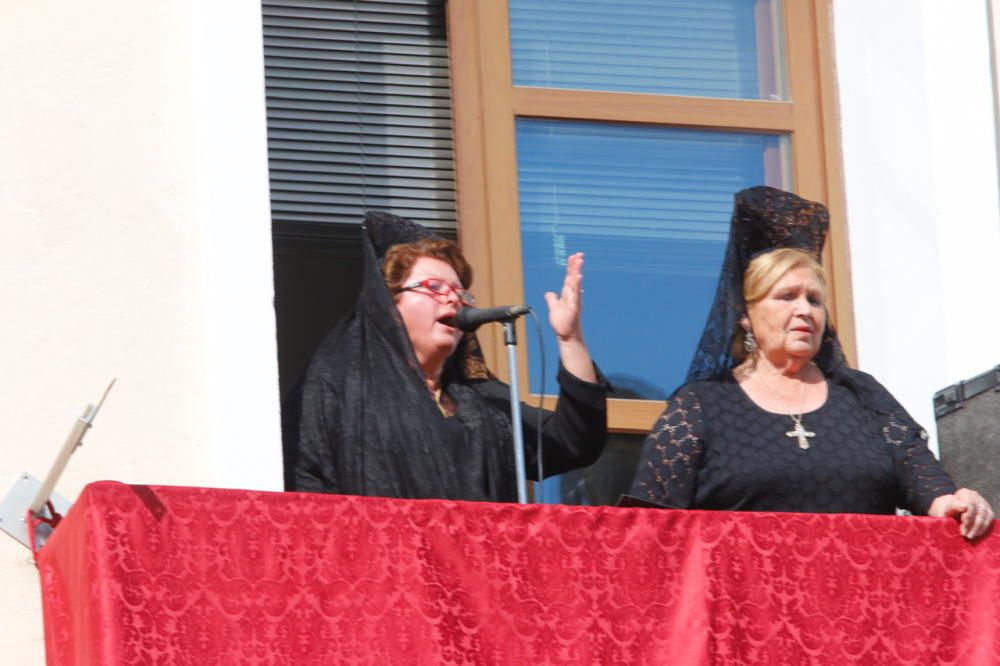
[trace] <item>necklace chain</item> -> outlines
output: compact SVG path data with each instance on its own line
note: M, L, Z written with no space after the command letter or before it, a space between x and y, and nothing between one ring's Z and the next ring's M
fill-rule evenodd
M798 405L799 409L797 413L787 414L794 420L799 420L804 412L803 406L805 399L805 393L806 385L803 380L799 396ZM752 373L771 394L774 397L781 398L780 394L765 380L761 371L754 369Z
M802 423L802 419L804 414L804 410L806 383L802 380L802 386L798 405L799 409L798 413L793 413L787 414L792 420L795 425L794 429L785 433L786 437L797 438L797 443L799 448L805 450L811 448L808 439L814 437L816 433L806 430ZM770 385L763 377L762 373L755 368L752 373L773 396L779 398L781 397Z

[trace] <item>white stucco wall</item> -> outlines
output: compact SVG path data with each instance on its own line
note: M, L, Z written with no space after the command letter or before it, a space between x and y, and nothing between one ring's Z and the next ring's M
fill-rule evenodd
M834 0L833 7L846 195L859 365L879 378L934 436L933 392L1000 364L996 343L1000 309L996 307L998 280L995 267L1000 248L995 131L986 4L983 0L920 1L874 0Z
M196 121L196 213L200 234L202 286L204 293L206 384L209 424L211 479L212 486L279 490L283 488L269 183L261 5L237 0L193 1L194 114Z
M5 425L0 444L0 494L5 494L22 470L43 476L74 421L114 376L118 380L85 443L71 462L56 491L72 500L87 482L107 478L132 483L200 485L278 489L282 482L268 198L260 7L258 3L139 3L117 0L82 3L0 1L0 213L0 288L5 316L0 332L0 395ZM0 653L5 663L44 663L38 577L24 547L0 534Z

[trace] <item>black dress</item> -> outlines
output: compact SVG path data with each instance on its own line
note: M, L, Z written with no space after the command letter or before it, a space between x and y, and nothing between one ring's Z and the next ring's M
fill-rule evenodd
M337 378L327 375L329 369L321 349L309 372L296 430L298 434L294 462L286 483L287 490L411 498L431 498L498 501L516 501L516 480L510 418L509 388L495 378L452 383L443 390L457 407L455 415L445 416L428 391L415 395L415 404L399 404L391 387L385 387L385 402L368 401L363 418L370 426L356 430L348 426L356 421L344 413L344 406L351 403L339 395ZM606 383L585 383L561 367L557 377L561 393L555 410L542 413L543 469L546 477L594 463L601 453L606 439ZM537 436L538 408L521 403L527 479L537 479ZM405 409L409 432L402 434L391 426Z
M933 499L956 488L926 445L926 434L879 384L866 374L850 370L853 385L864 385L867 392L882 392L880 403L894 407L878 411L868 408L849 386L828 380L828 398L822 407L801 417L804 428L814 434L807 449L799 448L797 438L785 435L795 427L789 415L770 413L756 406L730 374L726 379L691 382L677 390L646 440L631 496L678 508L734 510L891 514L897 507L925 515Z

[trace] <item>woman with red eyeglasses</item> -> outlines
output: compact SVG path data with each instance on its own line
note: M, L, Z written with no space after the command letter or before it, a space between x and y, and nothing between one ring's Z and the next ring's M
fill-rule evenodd
M355 311L333 329L313 358L300 389L283 410L286 486L289 490L415 498L516 501L516 481L508 389L485 366L474 334L460 332L455 321L460 310L476 303L470 291L473 271L454 242L434 237L419 225L386 213L368 213L364 224L365 278ZM606 382L593 364L583 338L580 316L583 255L570 256L561 292L544 295L560 351L559 398L555 411L542 413L543 471L548 476L594 463L606 440ZM537 410L521 405L527 477L537 478Z

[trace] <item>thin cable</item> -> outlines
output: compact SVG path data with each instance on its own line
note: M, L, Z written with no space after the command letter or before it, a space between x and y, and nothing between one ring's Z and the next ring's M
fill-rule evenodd
M536 447L539 496L535 499L540 503L544 478L543 455L543 442L542 431L544 411L545 387L545 352L542 328L539 318L532 308L529 312L535 324L536 336L539 348L540 364L540 390L536 429Z

